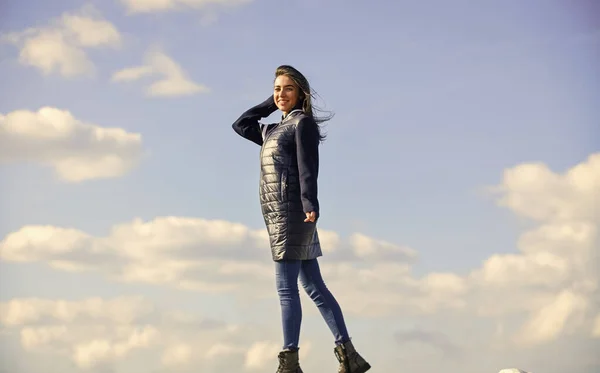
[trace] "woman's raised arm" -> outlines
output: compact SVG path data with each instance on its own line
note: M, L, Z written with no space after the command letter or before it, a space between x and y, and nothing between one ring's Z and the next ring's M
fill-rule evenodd
M269 98L260 104L251 108L245 112L233 123L232 127L236 133L248 140L252 141L260 146L263 144L261 129L259 123L259 119L267 117L277 110L277 107L274 101L272 94Z

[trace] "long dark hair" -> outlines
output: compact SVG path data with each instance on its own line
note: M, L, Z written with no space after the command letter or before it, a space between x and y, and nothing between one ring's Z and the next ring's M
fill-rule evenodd
M306 77L296 69L289 65L281 65L276 70L275 75L275 79L279 76L284 75L288 76L296 85L300 92L299 100L301 100L304 113L309 116L318 124L320 141L324 140L326 136L322 132L320 124L321 124L332 119L334 115L331 111L327 116L317 116L316 112L325 112L313 104L313 101L318 94L313 90L312 90Z

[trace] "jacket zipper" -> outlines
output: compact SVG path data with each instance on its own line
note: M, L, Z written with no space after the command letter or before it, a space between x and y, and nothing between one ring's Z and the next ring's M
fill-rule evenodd
M269 136L272 132L275 129L285 122L285 121L289 119L292 114L296 112L300 112L304 111L300 109L296 109L292 111L284 118L278 123L269 131L265 130L265 135L263 139L263 146L261 146L261 150L260 154L261 160L262 158L264 145ZM269 126L266 123L265 126Z

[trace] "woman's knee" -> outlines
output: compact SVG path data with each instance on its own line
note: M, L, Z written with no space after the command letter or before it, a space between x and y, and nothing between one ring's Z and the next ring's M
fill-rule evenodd
M276 274L276 283L277 291L280 297L289 298L294 298L299 297L298 282L298 269L294 267L294 263L278 263Z
M320 272L313 269L309 269L303 268L300 272L299 276L299 280L302 287L307 293L321 293L327 290L327 288L321 276Z
M323 303L325 295L327 289L322 281L319 281L313 277L309 276L302 276L301 278L302 286L307 294L315 303L319 304Z
M282 298L298 298L299 296L299 290L297 284L292 283L287 281L278 281L277 290L278 295Z

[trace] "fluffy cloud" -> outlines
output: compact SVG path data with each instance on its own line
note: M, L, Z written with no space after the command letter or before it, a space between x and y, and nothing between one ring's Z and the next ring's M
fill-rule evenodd
M272 330L265 330L259 335L255 326L238 326L208 319L195 314L184 314L162 309L140 297L119 297L114 299L91 298L72 301L34 298L17 298L0 304L0 324L3 328L4 334L17 339L24 350L31 354L50 354L54 357L72 362L81 371L92 371L134 358L136 353L143 353L146 362L155 367L163 367L165 372L179 369L194 368L199 364L207 368L226 358L225 362L229 369L237 370L245 366L250 370L259 367L270 367L273 363L280 346L271 340L263 340L269 336L275 336Z
M61 323L72 322L86 318L107 322L121 324L129 324L140 318L154 312L153 306L139 297L122 297L109 300L98 298L90 298L80 301L51 300L35 298L16 299L2 305L0 309L0 323L6 326L38 325L50 319Z
M0 162L18 162L29 161L51 166L62 179L72 183L91 179L116 177L122 175L132 169L142 157L141 135L128 132L120 128L103 127L78 120L68 111L50 107L43 107L37 111L17 110L4 115L0 114Z
M470 344L473 349L487 341L501 353L509 343L526 351L537 346L549 346L567 337L588 340L599 335L600 296L598 291L600 255L599 226L600 154L593 154L585 161L562 174L553 173L541 164L522 164L505 171L501 184L493 189L498 193L497 204L534 223L518 239L516 252L493 255L467 274L432 272L419 277L412 273L412 265L416 255L415 250L356 233L344 239L334 232L322 230L321 235L326 254L322 267L324 278L342 305L347 317L376 318L402 317L432 320L434 316L454 317L490 329L490 334L476 341L466 338L459 344ZM253 229L238 223L182 217L160 217L149 221L136 220L115 226L106 237L96 237L75 229L46 226L26 226L6 236L0 243L0 258L5 261L44 262L60 271L93 271L116 281L158 284L206 293L227 293L241 299L275 298L273 271L265 229ZM236 356L247 369L263 369L257 356L270 354L276 348L265 340L254 341L252 357L241 357L238 345L226 342L214 343L205 352L211 356ZM429 341L438 349L463 349L448 337L451 333L429 335L423 331L395 335L402 341ZM181 341L162 355L163 362L174 366L189 362L195 355L189 342ZM64 335L64 328L46 329L37 339L44 341ZM106 358L116 358L116 350L104 348ZM314 312L313 307L306 307L307 313Z
M251 2L253 0L121 0L122 3L130 13L146 13L166 11L188 8L204 10L210 9L216 7L231 7Z
M599 316L596 316L591 334L592 334L592 336L596 338L600 338L600 314L597 315Z
M568 290L565 290L560 293L550 302L542 306L534 312L528 321L521 330L518 336L518 341L522 344L535 344L545 342L556 339L559 334L566 328L566 323L575 321L578 325L574 326L581 327L583 313L586 309L588 301L584 295Z
M209 88L191 81L181 66L163 52L157 49L152 49L145 55L145 65L135 67L131 67L115 72L112 77L112 82L126 82L138 80L147 77L161 76L162 78L155 81L147 87L145 91L147 96L158 96L162 97L169 96L181 96L190 95L198 93L208 92Z
M169 346L164 352L160 361L165 365L170 367L175 366L185 365L189 363L192 357L192 348L189 344L183 343L179 343L172 346Z
M490 315L523 311L528 312L530 318L519 334L524 342L546 342L554 339L563 332L570 332L574 329L588 330L592 326L587 313L599 308L600 254L600 199L597 194L600 189L600 153L590 155L588 159L561 175L552 172L543 164L523 164L505 171L502 184L493 190L501 194L497 204L512 210L519 216L530 219L539 225L522 234L518 242L519 254L494 255L485 262L481 268L472 272L471 280L479 298L478 312ZM497 299L501 296L507 301L502 305L498 305Z
M257 341L246 351L244 365L247 370L254 371L264 371L269 369L275 357L281 349L281 343L277 343L269 341ZM299 360L301 361L305 360L310 353L312 346L311 342L303 343L299 351Z
M264 229L254 230L241 224L224 221L181 217L162 217L149 221L136 220L115 226L107 237L95 237L75 229L49 226L26 226L4 238L0 243L0 258L6 261L23 262L46 262L53 268L69 271L96 271L118 281L169 285L176 288L211 293L231 293L254 297L272 296L273 269L268 248L268 238ZM373 269L364 269L363 289L369 281L380 281L383 285L389 282L390 275L406 269L406 265L399 263L374 263ZM359 258L349 249L338 249L345 253L338 256L344 260L326 270L333 276L342 278L351 271ZM379 251L413 251L405 248L392 249L393 245L376 241L364 236L359 236L361 241L372 242L374 255ZM335 232L323 231L321 240L325 248L339 246L340 238ZM435 293L438 285L423 283L424 291ZM401 279L390 284L403 284ZM348 240L354 243L356 235Z
M24 350L33 351L41 349L51 350L55 354L67 356L80 368L87 369L104 362L124 358L134 350L146 348L156 343L159 333L155 326L137 323L143 317L153 312L153 307L138 297L127 298L123 297L110 300L91 298L80 301L53 300L32 298L16 299L0 305L0 323L12 331L17 330Z
M85 6L80 11L71 13L67 12L60 17L51 21L48 26L32 28L22 31L4 35L3 40L14 44L20 49L19 60L21 64L35 67L45 74L57 73L66 77L72 77L80 75L88 75L94 73L95 67L87 55L86 49L108 47L116 48L120 46L122 41L121 35L115 26L108 21L103 19L99 13L93 7Z
M387 260L404 262L407 261L411 261L416 258L417 252L411 248L405 247L400 247L391 243L371 238L362 234L357 233L350 237L350 242L354 255L363 260L374 260L383 261Z
M519 165L505 171L502 185L493 189L500 194L499 205L509 208L519 215L540 222L566 222L586 220L597 224L600 214L598 192L600 185L600 154L596 153L589 156L588 160L572 168L562 175L552 172L546 165L539 163L531 163Z

